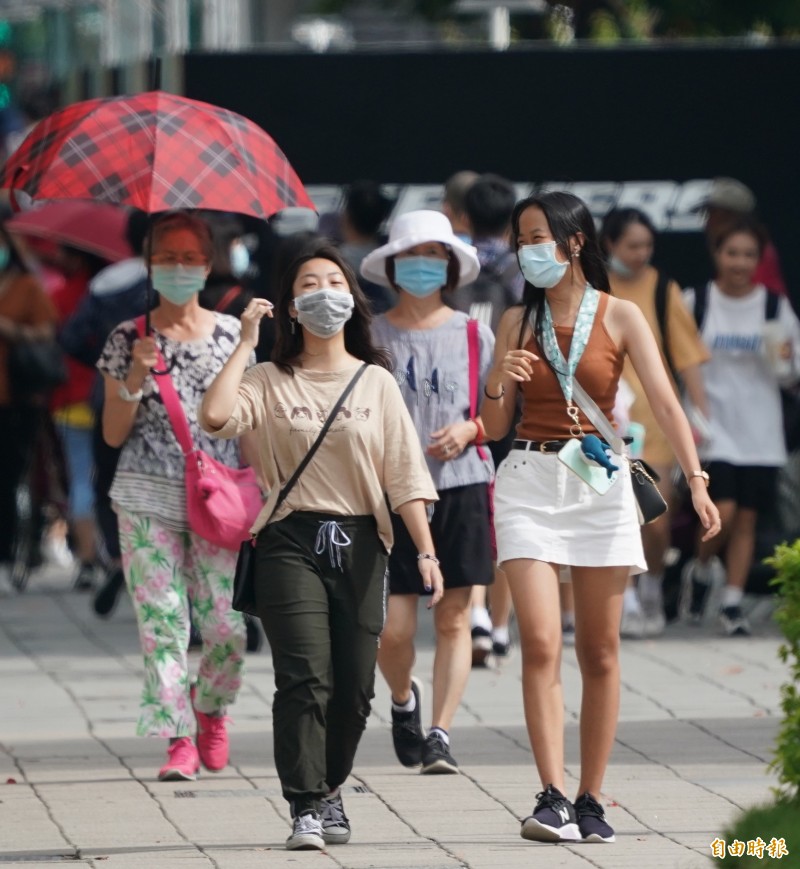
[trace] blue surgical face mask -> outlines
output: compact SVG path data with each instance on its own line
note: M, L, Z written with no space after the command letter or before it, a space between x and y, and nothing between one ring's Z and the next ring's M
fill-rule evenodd
M250 255L248 250L244 243L240 242L235 242L230 249L230 261L231 271L234 276L239 278L246 274L250 265Z
M609 258L608 263L610 270L621 277L626 278L633 276L633 270L623 263L619 258L612 254Z
M351 319L354 306L354 300L351 293L338 290L328 287L324 287L318 290L295 297L294 306L297 312L297 321L310 333L320 338L330 338L342 331L347 321Z
M395 283L404 290L417 297L425 297L429 296L446 285L448 261L440 258L425 256L409 256L411 257L396 258L394 262Z
M569 266L568 262L559 262L556 258L556 242L547 242L533 245L525 245L519 248L517 253L520 268L524 277L532 286L546 289L554 287L560 282Z
M461 232L456 232L455 234L457 238L467 244L472 244L472 238L469 233Z
M203 289L206 281L206 266L186 266L179 265L151 265L152 284L162 297L177 305L185 304Z
M6 246L0 246L0 271L4 271L7 267L9 263L10 259L10 249Z

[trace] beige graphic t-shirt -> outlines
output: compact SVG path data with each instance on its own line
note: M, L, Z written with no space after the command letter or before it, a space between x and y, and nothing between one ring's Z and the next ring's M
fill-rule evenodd
M426 465L418 437L394 377L385 369L372 365L368 367L341 408L318 450L291 492L269 521L276 521L295 511L315 511L337 515L375 515L379 534L387 550L392 546L392 530L385 494L393 510L412 500L437 501L437 494ZM227 439L252 430L251 445L256 444L260 473L271 494L252 529L254 534L267 523L279 493L315 441L328 414L360 364L338 372L305 371L296 367L293 377L272 363L262 363L248 370L242 379L233 413L223 428L212 434Z

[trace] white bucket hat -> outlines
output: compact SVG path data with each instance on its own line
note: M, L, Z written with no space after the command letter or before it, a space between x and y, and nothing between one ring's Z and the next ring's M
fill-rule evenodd
M389 257L422 243L434 241L447 245L457 258L459 265L459 278L457 286L461 287L474 281L479 274L480 268L476 248L460 240L454 233L448 218L440 212L431 210L419 210L405 213L397 217L392 224L388 243L368 254L362 261L360 270L363 277L374 283L387 287L392 287L386 273L386 261Z

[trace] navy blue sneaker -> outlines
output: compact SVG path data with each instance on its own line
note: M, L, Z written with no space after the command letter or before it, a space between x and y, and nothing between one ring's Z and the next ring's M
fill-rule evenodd
M415 709L410 712L400 712L391 708L393 746L397 757L401 764L406 767L421 766L426 735L421 723L422 685L416 677L411 678L411 689L416 701Z
M567 798L551 784L547 784L543 792L537 794L537 804L531 815L522 821L521 836L527 840L546 842L578 841L582 838L577 821L576 810Z
M604 811L598 801L587 791L576 799L574 806L582 839L587 842L597 842L610 843L615 841L615 832L606 821Z

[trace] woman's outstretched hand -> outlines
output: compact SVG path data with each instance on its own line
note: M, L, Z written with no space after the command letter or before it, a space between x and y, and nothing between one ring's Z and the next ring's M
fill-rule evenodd
M692 502L695 510L705 531L701 539L704 542L719 534L721 527L721 521L718 509L710 498L703 482L699 481L691 487Z
M273 304L267 300L262 298L253 298L248 304L241 316L241 332L240 341L255 348L258 342L260 323L264 316L273 317Z

